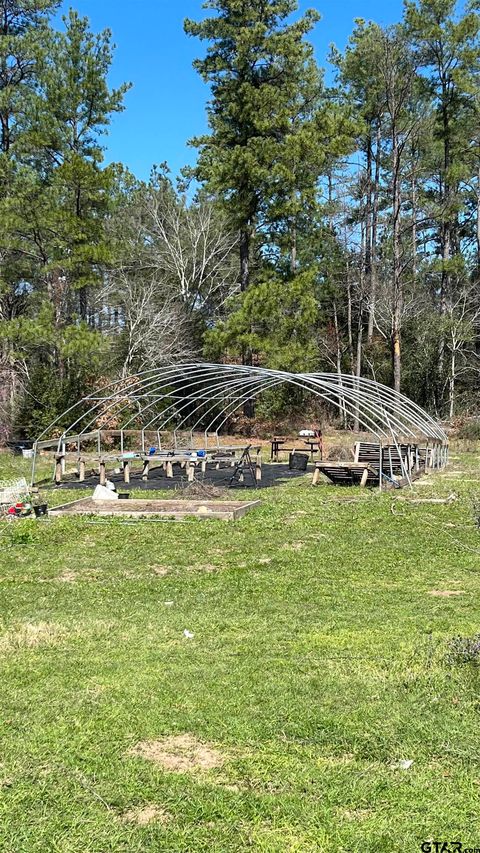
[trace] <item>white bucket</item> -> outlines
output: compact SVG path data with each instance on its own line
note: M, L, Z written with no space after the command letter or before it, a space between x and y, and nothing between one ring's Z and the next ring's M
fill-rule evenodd
M24 458L30 459L33 458L34 453L33 449L23 449L22 452L23 459Z

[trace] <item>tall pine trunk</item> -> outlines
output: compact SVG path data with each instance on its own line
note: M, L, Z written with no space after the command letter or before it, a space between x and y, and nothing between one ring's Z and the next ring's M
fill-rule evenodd
M373 339L373 332L375 320L375 316L377 292L377 242L378 220L380 173L381 141L381 124L378 120L376 135L375 166L375 172L373 189L372 210L371 247L370 270L370 298L367 337L367 341L370 345Z
M393 383L395 392L400 393L401 383L401 359L402 355L401 334L403 307L403 292L401 246L401 176L400 172L401 158L398 132L395 119L392 122L392 197L393 219L393 283L391 348L392 356ZM395 109L391 112L395 117Z
M343 389L342 374L342 356L341 341L336 300L334 300L333 305L336 352L336 366L339 385L339 389ZM345 402L345 397L342 390L339 395L340 410L342 419L343 428L347 430L347 414Z
M242 294L248 290L250 283L251 244L250 232L248 226L241 230L239 243L240 265L240 287ZM242 346L242 364L248 366L252 366L253 362L253 354L250 347ZM255 408L253 399L244 401L243 410L245 417L252 418L254 415Z

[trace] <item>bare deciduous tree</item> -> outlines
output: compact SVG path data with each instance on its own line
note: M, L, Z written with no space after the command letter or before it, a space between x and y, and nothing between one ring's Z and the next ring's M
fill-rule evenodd
M125 204L120 204L111 226L116 258L97 301L98 324L115 338L117 351L123 374L127 375L134 369L197 356L201 348L201 335L206 323L221 312L223 305L238 289L238 274L233 253L238 237L229 230L220 212L212 201L196 201L188 204L186 199L176 193L169 179L162 173L155 176L148 186L142 185L127 194Z
M188 205L185 199L178 199L171 188L161 189L151 187L145 198L145 218L152 242L152 260L156 270L176 287L178 296L189 314L207 307L217 312L239 288L236 260L233 254L238 241L238 235L230 230L213 202L203 201Z

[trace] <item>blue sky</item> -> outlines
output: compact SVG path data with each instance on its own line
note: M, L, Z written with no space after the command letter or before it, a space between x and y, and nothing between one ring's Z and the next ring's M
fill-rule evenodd
M195 162L195 151L187 146L187 140L206 129L205 106L208 96L208 89L193 69L191 61L205 50L201 42L183 35L183 21L185 17L197 18L202 15L201 0L142 0L141 4L126 0L76 0L63 5L63 13L71 6L90 19L92 27L96 31L108 27L112 30L114 42L117 46L111 76L112 86L127 80L134 85L125 100L126 110L114 118L106 142L106 161L122 161L140 178L148 178L152 164L167 161L175 175L184 164ZM402 12L402 0L323 0L319 3L300 0L300 11L313 6L322 13L322 19L311 36L319 63L325 67L329 44L333 41L340 49L346 45L355 17L361 17L386 24L400 19Z

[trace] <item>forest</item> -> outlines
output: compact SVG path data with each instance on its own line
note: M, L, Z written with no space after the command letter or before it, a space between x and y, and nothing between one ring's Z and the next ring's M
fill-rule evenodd
M189 141L196 151L196 164L173 176L159 151L148 182L139 181L122 163L105 164L105 139L112 116L121 111L130 82L113 91L107 79L115 55L110 31L93 33L89 21L73 10L57 25L58 3L47 0L0 0L0 441L35 436L74 401L111 380L172 361L202 359L309 372L325 371L373 378L406 394L441 420L475 413L480 383L480 19L478 0L460 8L453 0L406 0L402 21L387 27L357 18L345 50L333 46L319 65L309 38L320 17L315 8L300 16L295 0L206 0L197 19L184 21L185 38L195 38L199 54L194 66L209 89L208 132ZM295 403L272 395L268 402L272 413Z

